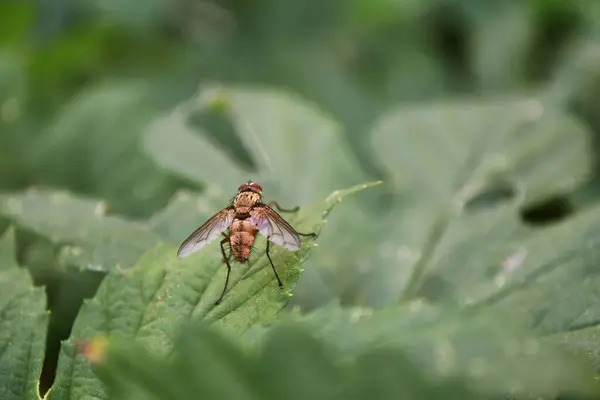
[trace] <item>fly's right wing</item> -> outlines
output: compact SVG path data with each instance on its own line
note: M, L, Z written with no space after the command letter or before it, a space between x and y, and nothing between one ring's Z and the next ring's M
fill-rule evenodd
M267 205L262 205L254 208L250 213L250 220L256 227L263 236L267 237L269 241L290 250L295 251L299 250L301 248L301 244L299 235L294 228L275 211Z
M230 226L233 220L235 211L229 208L225 208L217 213L203 224L184 241L177 252L177 256L181 258L185 257L199 250L216 238Z

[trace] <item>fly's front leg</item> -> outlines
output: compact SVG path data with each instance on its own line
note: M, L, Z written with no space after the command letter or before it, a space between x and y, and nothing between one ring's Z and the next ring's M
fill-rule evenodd
M268 203L268 206L272 208L276 208L278 211L283 212L288 212L293 213L291 212L296 212L299 210L299 206L297 206L291 209L285 209L281 207L280 206L276 201L272 201Z
M274 273L278 282L279 288L282 289L283 289L284 286L282 282L279 277L274 265L270 256L269 250L270 238L268 238L266 248L266 253L273 270Z
M219 298L215 303L215 305L218 305L222 300L226 292L226 290L228 285L228 281L230 276L231 268L229 261L229 257L226 255L225 250L223 246L229 239L228 237L225 237L220 243L221 250L223 258L224 263L225 262L227 269L227 273L225 283L222 294Z

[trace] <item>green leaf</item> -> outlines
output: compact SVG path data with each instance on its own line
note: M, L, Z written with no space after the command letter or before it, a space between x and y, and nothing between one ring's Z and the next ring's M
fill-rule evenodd
M591 164L589 134L576 119L537 99L499 99L443 103L420 107L409 107L391 112L382 119L373 135L373 145L391 177L393 190L403 198L398 203L384 235L380 262L390 267L381 270L373 280L367 296L372 304L388 304L397 300L423 296L435 301L450 302L462 305L476 302L522 275L509 273L515 269L532 272L538 268L535 264L521 263L520 241L539 236L543 242L545 229L536 230L521 221L520 210L524 207L532 207L557 196L567 195L589 177ZM557 249L548 256L558 256ZM510 267L515 263L522 268Z
M116 22L124 24L130 28L143 28L150 29L159 24L159 17L164 10L164 3L155 0L140 4L130 1L100 0L89 5L93 12L101 15L105 18Z
M511 4L507 3L490 4L487 10L480 12L474 20L472 60L474 71L478 79L478 86L488 91L496 90L505 91L509 88L516 88L527 87L527 79L533 69L528 63L532 62L531 54L535 43L535 13L530 10L531 6L525 2ZM531 70L527 70L528 66Z
M172 198L168 205L149 219L149 224L150 229L161 237L164 241L174 244L179 244L192 232L205 221L226 205L220 199L211 197L209 193L200 193L181 190Z
M433 307L421 301L416 301L408 304L380 310L359 307L343 308L336 305L327 306L307 315L291 315L270 327L255 327L247 332L245 337L251 349L260 348L268 338L267 333L281 325L298 324L347 359L358 357L365 352L398 350L404 352L420 371L435 379L445 379L452 378L465 380L471 388L487 398L504 394L552 397L560 393L599 394L600 388L594 378L595 372L583 357L575 357L549 342L540 339L516 326L508 313L499 313L476 316L439 307Z
M28 122L24 115L24 110L27 98L28 83L24 71L25 66L21 60L11 53L0 51L0 132L3 132L0 136L0 190L9 190L21 187L27 183L30 166L28 160L28 156L30 149L30 133L26 126Z
M35 8L33 5L20 2L5 2L1 5L0 20L0 43L5 47L12 47L16 50L23 51L22 47L28 40L29 29L35 18Z
M228 200L240 183L251 179L261 183L265 192L283 204L305 204L323 198L337 187L355 184L362 181L362 175L345 144L338 125L314 107L289 94L274 90L256 88L207 86L200 91L198 96L179 106L169 115L155 123L146 136L145 147L158 164L186 178L206 185L209 192ZM250 173L233 161L201 132L190 125L190 119L199 111L210 112L221 116L230 121L257 168Z
M60 259L61 263L101 271L105 271L115 268L129 268L150 248L161 239L142 224L111 216L106 216L106 203L77 197L65 192L31 189L23 193L0 195L0 213L14 221L18 226L49 238L54 244L61 247Z
M172 344L181 324L198 321L209 323L227 333L239 336L253 325L268 322L276 316L290 299L289 292L299 277L301 266L315 246L312 240L304 241L301 251L293 252L274 246L271 253L274 264L285 286L285 290L280 290L274 282L274 276L264 252L265 239L258 237L254 254L249 266L233 265L228 290L222 303L214 306L223 288L226 272L217 241L213 242L201 251L184 259L176 259L176 246L158 245L142 257L135 267L126 271L113 270L102 283L94 299L85 303L75 323L70 341L64 344L59 362L56 382L50 392L49 399L77 398L94 394L97 398L105 398L103 385L96 379L87 362L78 356L73 346L73 340L88 340L99 335L134 337L162 353L169 353L172 349ZM343 197L370 186L367 184L336 192L328 198L311 208L305 208L288 218L289 222L299 230L320 232L326 217L332 209Z
M583 181L589 170L588 134L574 119L550 108L547 116L524 130L516 130L520 108L513 108L515 115L503 111L500 116L488 115L474 106L473 112L498 129L501 119L507 128L502 132L488 134L462 106L446 109L457 122L466 123L450 131L417 136L419 123L426 127L431 118L419 120L422 110L402 112L388 121L389 125L376 134L374 143L379 143L382 158L394 172L397 187L404 182L396 171L409 171L413 176L404 208L408 211L394 222L395 227L387 244L402 256L390 263L387 275L382 271L379 284L371 287L373 298L381 298L380 292L400 294L393 286L404 287L403 299L421 296L436 302L461 306L482 313L508 312L523 325L560 343L565 348L578 354L587 354L598 366L600 361L594 339L600 319L600 310L595 303L598 293L596 258L599 252L600 207L591 207L553 225L534 227L524 224L520 216L521 207L534 205L554 196L566 194ZM517 190L516 196L478 209L469 208L470 200L498 182ZM395 138L407 141L400 148L410 148L428 161L420 164L405 157L391 157L380 144L392 140L391 129L401 130L405 123L413 127ZM490 153L505 160L501 169L485 170ZM446 138L445 146L438 144ZM397 161L405 161L401 168Z
M479 398L459 381L436 381L413 365L402 352L394 350L373 350L362 353L357 359L340 363L340 357L314 338L296 327L280 328L271 332L264 348L255 353L245 352L236 345L202 326L187 329L176 343L172 360L161 359L137 343L123 342L110 343L98 367L114 399L168 399L199 398L222 399L359 399L371 397L379 399L397 399L399 395L404 399L472 399Z
M558 340L570 350L588 355L599 366L600 359L595 339L600 323L600 309L596 300L600 294L600 271L597 261L600 250L600 243L597 238L600 234L600 207L597 206L584 211L572 218L569 222L547 229L543 235L536 235L520 243L512 260L508 259L497 273L495 286L485 291L488 295L471 306L478 310L492 309L509 312L522 323L544 336L548 336Z
M46 298L43 288L35 288L28 271L18 266L15 260L14 230L10 229L0 239L0 398L8 400L38 399L38 382L43 362L48 316L46 312Z
M57 119L36 143L32 158L36 163L38 176L46 183L104 199L115 209L127 215L144 216L163 205L181 184L160 169L139 149L140 139L147 125L154 117L156 110L143 84L118 82L101 84L87 89L74 98L62 111Z

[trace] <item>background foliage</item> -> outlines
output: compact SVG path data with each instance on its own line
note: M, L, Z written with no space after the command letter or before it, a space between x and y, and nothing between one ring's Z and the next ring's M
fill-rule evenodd
M0 399L73 398L173 399L197 397L237 399L274 398L465 398L597 396L599 293L598 255L600 154L600 5L588 0L481 1L477 0L371 0L295 1L121 0L24 2L11 0L0 3ZM230 200L238 184L249 179L261 182L268 198L302 210L289 219L300 230L321 232L316 242L307 241L300 253L273 251L287 285L283 293L274 286L260 239L250 270L236 269L234 290L220 308L211 305L224 277L217 246L183 261L174 258L174 249L192 230Z

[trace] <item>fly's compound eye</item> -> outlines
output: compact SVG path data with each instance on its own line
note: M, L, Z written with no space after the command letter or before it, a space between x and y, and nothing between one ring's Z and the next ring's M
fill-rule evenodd
M254 189L261 191L262 191L262 189L261 185L260 185L256 183L252 183L250 186Z
M242 191L247 188L248 185L246 184L241 184L238 189L238 191Z

